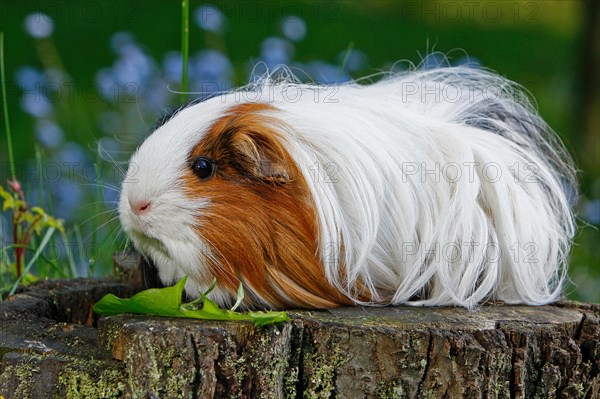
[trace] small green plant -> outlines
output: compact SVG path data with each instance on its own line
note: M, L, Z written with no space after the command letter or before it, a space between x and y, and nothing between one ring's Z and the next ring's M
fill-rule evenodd
M188 303L182 303L182 295L187 278L186 276L173 286L159 289L149 289L141 292L130 298L124 299L119 298L112 294L105 295L101 300L94 305L94 311L98 314L107 316L128 313L158 316L189 318L209 320L250 321L257 326L263 326L283 322L289 320L286 313L282 311L252 311L244 313L236 312L235 309L242 303L244 296L242 285L239 286L236 303L230 310L222 309L214 302L206 297L216 285L216 278L208 290L197 299Z
M29 271L33 263L30 261L25 267L25 254L30 245L33 237L41 236L44 231L49 238L41 242L36 253L46 245L51 235L57 230L64 234L63 221L47 214L41 207L29 207L25 199L24 193L18 181L9 179L8 183L9 191L0 185L0 197L2 201L2 212L12 212L12 222L13 244L3 250L2 260L0 273L11 276L17 284L22 281L27 282L35 281L35 278ZM9 251L12 247L14 255L12 261L9 256ZM12 292L17 287L13 284ZM2 287L2 292L7 288Z

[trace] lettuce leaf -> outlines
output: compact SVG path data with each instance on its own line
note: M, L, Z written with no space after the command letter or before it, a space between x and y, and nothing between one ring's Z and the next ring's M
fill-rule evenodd
M182 295L187 279L187 275L173 286L159 289L150 289L142 291L130 298L119 298L112 294L108 294L95 304L93 309L96 314L107 316L128 313L168 317L175 317L211 320L246 321L251 321L257 326L265 326L290 320L284 311L251 311L243 313L232 310L222 309L214 302L205 296L214 288L214 282L210 289L196 300L188 303L182 303ZM234 309L242 302L244 296L241 284L237 294L237 300Z

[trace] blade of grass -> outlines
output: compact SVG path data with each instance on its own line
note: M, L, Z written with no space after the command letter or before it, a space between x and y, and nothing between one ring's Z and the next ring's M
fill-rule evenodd
M42 177L42 173L43 167L42 162L42 158L40 146L37 143L35 146L35 150L36 170L39 174L39 183L38 190L40 198L39 199L39 206L45 209L50 209L51 211L51 206L47 206L46 202L43 195L44 192L50 193L50 190L44 188L44 180ZM56 244L57 236L53 235L52 239L49 245L50 256L58 265L58 259L57 242ZM47 201L51 201L49 194ZM61 273L65 274L64 271Z
M10 271L11 267L8 251L14 247L11 243L10 245L3 245L0 249L0 302L4 301L3 300L3 295L8 292L12 282ZM2 225L4 222L4 218L0 216L0 232L2 232Z
M75 268L73 258L70 252L69 242L68 238L65 242L65 235L61 234L62 235L53 235L49 245L50 258L54 260L56 264L64 268L61 272L61 274L68 277ZM40 150L39 157L36 151L36 170L39 171L40 177L39 189L44 192L48 193L44 202L39 204L43 209L47 209L49 214L53 215L55 210L49 183L42 178L44 167L42 163L41 152ZM69 261L68 264L69 268L67 270L63 261L61 263L62 253L59 254L59 247L58 240L63 239L63 243ZM71 277L76 277L75 275L71 275ZM40 146L36 145L36 149Z
M32 258L30 259L22 273L19 277L14 283L10 291L9 290L9 295L13 295L24 277L27 275L41 254L55 232L57 230L53 227L49 227L46 232L40 244L36 250Z
M104 200L104 185L100 183L102 175L102 158L100 155L100 151L97 151L97 157L94 166L96 182L95 189L95 215L102 215L105 208L103 210ZM92 231L90 249L89 275L92 276L95 274L95 267L98 253L97 244L98 239L97 236L100 220L100 216L99 216L92 219Z
M84 243L80 229L78 225L74 226L75 237L77 242L79 255L79 260L83 265L83 262L87 260L86 259ZM89 278L89 274L88 272L88 276Z
M182 53L182 68L181 91L181 103L185 104L187 100L188 80L188 70L189 48L189 0L182 0L182 12L181 31Z
M127 251L127 248L124 247L119 239L119 232L121 228L117 217L113 217L109 220L104 222L94 229L98 230L97 237L99 237L95 245L96 249L91 249L91 254L95 254L94 257L89 259L91 263L90 270L90 276L94 276L95 274L102 275L112 272L112 254L115 252ZM88 240L90 236L89 233L84 239L84 241Z
M44 200L44 191L42 175L41 170L42 172L43 168L41 157L41 150L39 144L35 143L34 148L36 168L35 170L37 175L39 173L37 177L38 183L38 188L37 186L39 197L39 206L45 209Z
M216 277L214 277L212 282L210 286L204 293L200 294L198 298L190 302L191 307L192 306L196 306L202 303L203 301L209 293L213 291L216 285L217 281Z
M354 42L350 42L345 52L344 58L342 61L338 70L337 77L339 79L343 73L351 53L354 47Z
M55 259L51 259L47 257L43 254L41 254L39 258L41 262L42 261L54 271L56 276L59 276L59 278L69 278L69 276L65 271L58 263ZM55 237L53 235L53 241Z
M7 266L11 264L10 263L9 250L15 249L14 248L14 244L10 244L2 247L0 251L0 264L5 263Z
M62 235L65 252L66 253L69 264L69 269L71 277L75 278L77 274L76 267L70 241L68 234L69 233L66 233Z
M16 180L16 174L15 167L13 150L12 137L11 133L8 112L8 107L6 89L5 73L4 54L4 33L0 31L0 77L2 90L3 108L7 141L7 146L9 158L10 171L12 180Z
M6 244L4 233L4 224L5 222L4 215L0 214L0 271L0 277L2 277L2 270L4 270L2 267L4 264L8 266L10 264L10 260L8 256L8 250L13 246Z

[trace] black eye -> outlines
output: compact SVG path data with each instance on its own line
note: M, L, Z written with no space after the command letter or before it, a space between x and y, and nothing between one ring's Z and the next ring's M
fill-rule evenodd
M215 168L212 161L204 157L197 157L191 162L191 167L194 173L201 179L206 179L210 178L213 174Z

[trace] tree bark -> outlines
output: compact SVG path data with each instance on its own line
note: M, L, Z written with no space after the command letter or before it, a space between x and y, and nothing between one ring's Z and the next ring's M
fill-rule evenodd
M600 393L598 366L600 332L598 307L563 302L557 306L534 307L516 306L485 306L474 312L456 308L343 308L330 311L308 312L289 312L293 322L264 328L256 328L249 324L226 322L212 322L125 316L107 318L100 321L100 342L111 350L114 358L124 363L128 380L126 392L128 397L185 397L360 398L597 398Z
M0 304L0 395L8 398L262 398L600 398L600 306L571 302L539 307L488 305L473 311L457 308L423 308L401 307L369 308L343 308L327 311L289 311L290 322L268 327L256 327L248 323L207 321L124 315L99 319L96 329L96 319L91 313L91 305L108 291L126 297L140 288L140 278L136 287L115 281L81 280L44 283L24 291ZM139 266L140 262L133 260L126 268Z

